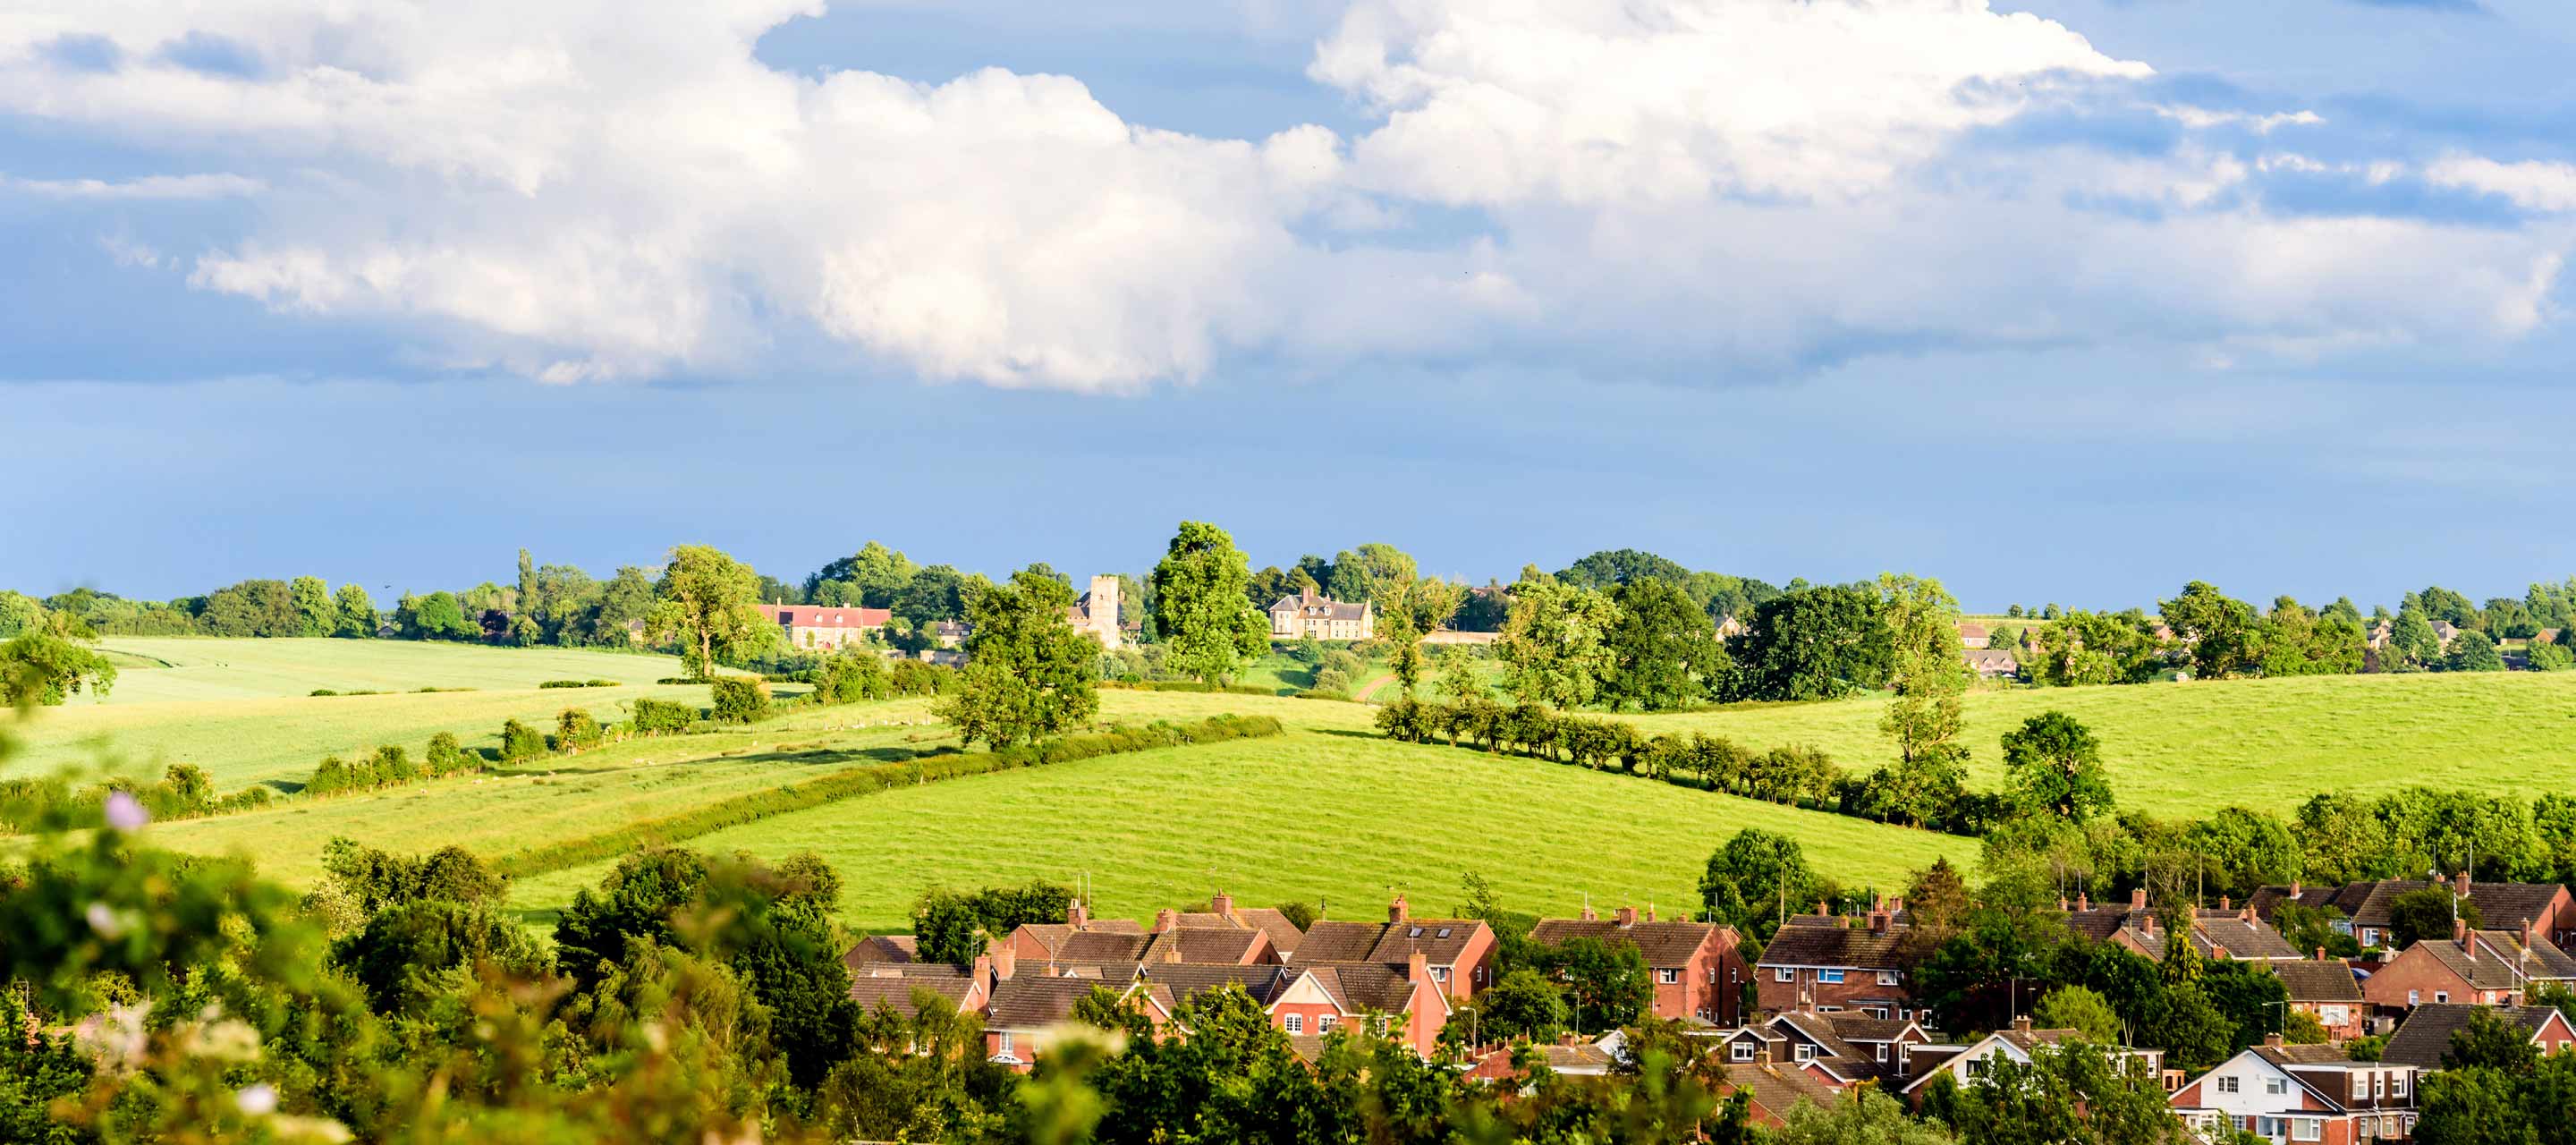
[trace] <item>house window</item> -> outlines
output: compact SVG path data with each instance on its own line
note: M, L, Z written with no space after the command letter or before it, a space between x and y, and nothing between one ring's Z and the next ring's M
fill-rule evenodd
M1434 981L1446 983L1449 979L1450 971L1448 967L1442 966L1429 967L1431 976Z
M998 1044L996 1057L1008 1059L1013 1057L1013 1034L1009 1031L1001 1031L998 1035Z
M2406 1072L2401 1071L2391 1074L2389 1085L2389 1092L2393 1098L2401 1099L2406 1098L2410 1075Z
M1480 965L1474 968L1472 976L1472 980L1477 986L1481 987L1485 981L1486 969L1484 966Z
M2448 991L2438 991L2434 994L2436 1003L2447 1003L2448 999ZM2409 992L2411 997L2413 992Z
M1877 974L1877 981L1879 985L1893 986L1899 984L1901 977L1900 971L1890 970L1879 970Z
M2322 1136L2322 1119L2314 1118L2292 1118L2292 1141L2320 1141Z
M2411 1007L2420 1003L2420 992L2415 990L2409 990L2407 994L2407 1004Z
M1284 1031L1291 1034L1302 1034L1304 1030L1304 1019L1302 1015L1296 1014L1289 1014L1284 1017Z
M1317 1023L1318 1033L1329 1033L1337 1023L1337 1015L1327 1014L1320 1016Z
M1680 970L1667 968L1657 970L1657 981L1662 984L1677 984L1680 980Z
M2361 933L2360 944L2365 947L2378 945L2378 932L2374 929L2363 929Z
M1783 983L1793 982L1795 978L1795 969L1790 967L1780 967L1775 969L1775 981Z
M1875 1060L1883 1063L1889 1060L1889 1046L1884 1042L1874 1044Z
M1819 970L1817 979L1820 983L1837 984L1844 982L1844 971L1839 969L1832 969L1828 970Z
M2241 1081L2238 1077L2230 1075L2218 1077L2216 1084L2217 1092L2231 1094L2240 1092Z
M1750 1041L1738 1041L1731 1044L1730 1049L1730 1060L1734 1062L1748 1062L1754 1059L1756 1052L1756 1048Z
M1889 1018L1889 1010L1885 1007L1871 1007L1866 1010L1872 1017L1883 1020Z
M1816 1055L1816 1050L1814 1046L1805 1044L1798 1044L1794 1050L1794 1056L1797 1061L1807 1061L1813 1059Z
M2370 1091L2370 1079L2372 1075L2356 1073L2352 1076L2351 1094L2354 1099L2363 1099L2371 1096Z
M2279 1077L2266 1077L2265 1082L2265 1094L2277 1096L2285 1094L2287 1090L2287 1079Z

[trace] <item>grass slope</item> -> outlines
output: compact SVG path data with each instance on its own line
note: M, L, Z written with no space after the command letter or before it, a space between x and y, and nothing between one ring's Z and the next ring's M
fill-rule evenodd
M499 726L509 717L548 724L567 707L584 707L605 720L620 716L619 702L650 696L704 704L704 686L655 686L654 680L679 673L678 661L667 657L555 649L512 649L376 640L115 638L103 646L125 660L111 694L102 701L85 695L52 710L30 731L22 773L114 761L119 768L154 776L169 763L189 762L205 768L219 789L229 790L258 782L300 782L324 754L357 754L381 743L403 744L416 754L437 731L455 732L469 746L497 746ZM619 688L538 690L545 679L619 679ZM336 690L379 689L403 694L315 697L306 694L324 686ZM419 694L411 690L426 686L472 688L476 691ZM172 667L135 666L148 660Z
M2235 805L2287 813L2319 791L2379 792L2414 785L2532 795L2576 785L2576 673L2489 673L2319 677L1976 692L1965 700L1973 786L1993 786L2001 777L1999 737L2026 718L2054 708L2085 722L2101 740L2121 805L2167 814L2196 814ZM1694 730L1723 734L1755 749L1793 741L1822 747L1847 769L1867 771L1893 756L1878 728L1884 698L1631 718L1652 732Z
M709 851L745 850L771 860L801 850L817 851L844 873L844 921L873 930L906 930L909 904L923 889L1090 876L1102 914L1140 917L1226 889L1248 903L1324 899L1336 918L1369 917L1382 909L1390 886L1405 889L1423 913L1450 909L1463 871L1479 871L1517 908L1566 914L1584 901L1688 908L1708 854L1737 830L1752 825L1796 834L1818 870L1887 887L1940 854L1972 868L1975 842L1532 761L1510 760L1442 747L1397 744L1352 732L1306 731L1283 738L1148 752L887 792L699 837L692 845ZM607 863L525 880L514 893L525 918L539 925L579 887L596 884Z

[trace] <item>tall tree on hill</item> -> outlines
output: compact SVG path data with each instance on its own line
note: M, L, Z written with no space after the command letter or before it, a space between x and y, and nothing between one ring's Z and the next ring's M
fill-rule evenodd
M965 618L967 599L975 581L952 566L941 564L919 570L894 599L891 608L895 617L915 626L927 625L942 621L959 621Z
M535 611L538 594L536 570L529 550L523 547L518 550L516 596L519 607L517 611L524 615Z
M621 566L613 578L602 587L594 600L584 611L580 626L590 643L623 648L631 642L629 624L646 620L654 604L654 573L638 566Z
M1970 675L1958 629L1958 603L1936 579L1884 573L1878 580L1881 613L1894 645L1894 670L1888 682L1895 693L1879 727L1897 745L1900 767L1927 770L1963 780L1968 748L1958 739L1963 726L1963 697Z
M0 637L12 636L39 625L45 614L44 607L32 598L11 590L0 590Z
M1672 581L1650 577L1619 583L1611 593L1616 617L1603 637L1609 666L1601 682L1600 695L1615 712L1633 704L1645 711L1673 710L1709 693L1711 684L1723 684L1733 669L1710 618Z
M2507 670L2495 643L2486 633L2473 629L2464 629L2455 638L2443 661L2444 670L2454 672L2494 672Z
M1385 608L1379 593L1397 591L1418 579L1419 571L1415 559L1390 544L1371 542L1337 554L1332 566L1330 578L1326 583L1327 595L1345 602L1369 601Z
M379 619L371 599L362 586L353 582L343 584L334 596L334 626L332 635L347 638L375 638L378 634Z
M1796 838L1755 828L1741 829L1709 857L1698 888L1704 907L1703 920L1730 925L1759 941L1768 941L1790 912L1802 909L1816 882Z
M2001 739L2008 786L2026 809L2079 822L2111 811L2115 801L2101 759L2099 742L2083 724L2061 712L2052 710L2030 718Z
M2159 603L2163 622L2189 646L2195 677L2203 679L2218 679L2246 673L2256 667L2258 622L2250 605L2225 596L2218 588L2205 582L2191 581L2177 597Z
M717 659L772 627L755 606L756 573L749 567L710 545L679 545L671 550L663 575L655 587L656 603L647 618L647 636L653 640L677 640L682 646L682 659L690 677L710 677Z
M1458 609L1466 594L1464 584L1451 584L1439 578L1415 577L1400 581L1382 579L1374 587L1379 615L1374 635L1391 645L1392 669L1405 696L1414 696L1424 670L1422 639L1442 626Z
M1644 579L1658 579L1683 587L1693 574L1679 563L1655 554L1634 549L1620 549L1589 554L1556 574L1556 579L1569 585L1607 592L1621 585Z
M2443 652L2439 636L2420 604L2409 601L2401 606L2392 623L2390 639L2381 652L2382 671L2395 671L2438 666Z
M808 577L803 587L809 603L847 607L889 608L919 571L903 553L871 539L850 557L836 559Z
M1167 665L1188 676L1213 683L1232 679L1246 659L1260 654L1268 646L1268 625L1250 604L1244 588L1249 575L1247 559L1224 530L1210 523L1184 521L1151 575L1156 633L1167 649Z
M296 616L296 627L293 635L313 637L329 636L336 625L336 612L326 584L320 578L308 575L296 577L290 586L290 600Z
M934 712L954 725L968 745L980 740L997 747L1033 740L1078 726L1095 714L1099 705L1094 682L1101 646L1073 628L1067 614L1075 599L1065 580L1034 567L1015 574L1009 583L978 591L969 610L973 631L966 644L970 660L956 688L934 704Z
M1565 708L1577 707L1596 699L1602 680L1613 670L1606 634L1617 621L1617 607L1605 594L1560 583L1543 573L1514 585L1510 610L1497 648L1506 666L1505 688L1522 702Z
M2156 647L2140 623L2124 616L2076 610L2040 629L2038 650L2022 660L2034 680L2050 687L2142 682L2156 669Z
M1737 690L1729 699L1804 700L1836 697L1884 686L1895 669L1895 642L1876 593L1839 585L1792 590L1757 607L1747 623L1747 632L1731 640L1728 649L1736 664Z

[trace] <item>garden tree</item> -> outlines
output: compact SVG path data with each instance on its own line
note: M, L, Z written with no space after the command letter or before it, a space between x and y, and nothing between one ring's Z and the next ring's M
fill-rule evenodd
M441 590L424 597L416 597L406 594L397 609L396 623L401 634L410 639L470 641L481 638L481 628L468 618L458 599L451 593Z
M1390 645L1393 672L1405 696L1414 696L1423 668L1422 638L1437 630L1455 613L1465 594L1465 586L1433 578L1395 578L1390 574L1373 582L1373 593L1378 615L1375 627L1376 638Z
M2427 939L2446 941L2454 937L2454 919L2475 930L2483 922L2476 901L2467 897L2454 895L2450 883L2441 882L2396 896L2388 906L2390 949L2402 950Z
M1553 1041L1564 1030L1569 1019L1564 993L1557 984L1532 968L1516 968L1502 975L1492 988L1475 996L1472 1015L1452 1015L1451 1022L1467 1019L1475 1037L1484 1043L1517 1039L1539 1042Z
M2387 793L2373 803L2373 813L2386 823L2395 855L2394 874L2406 875L2430 869L2457 871L2474 860L2477 878L2509 880L2520 878L2541 863L2542 843L2534 828L2531 807L2514 798L2459 791L2439 791L2418 787Z
M2400 667L2428 667L2438 665L2443 654L2441 640L2421 606L2410 604L2401 607L2392 623L2390 641L2382 651L2383 670L2394 670Z
M1710 684L1725 680L1731 669L1711 619L1671 581L1647 577L1620 583L1611 591L1615 619L1602 637L1609 665L1599 685L1599 695L1615 712L1633 704L1645 711L1675 710L1708 693Z
M1946 857L1939 857L1931 866L1916 873L1910 883L1905 896L1906 909L1912 920L1912 928L1944 940L1961 925L1971 904L1969 890L1964 879Z
M336 626L337 614L326 584L320 578L307 575L294 578L289 587L290 600L297 616L297 628L293 634L308 637L330 636Z
M2521 599L2500 597L2489 599L2481 609L2486 631L2496 638L2528 638L2538 629Z
M86 687L93 696L108 695L117 677L117 670L107 658L82 645L96 641L76 618L65 617L60 621L24 631L0 644L0 700L10 707L61 705Z
M518 610L518 594L515 587L505 587L486 581L458 595L460 605L469 617L493 613L509 614Z
M1037 880L1017 887L987 888L964 893L935 888L924 892L913 904L912 919L921 960L966 967L987 950L990 940L1007 935L1023 924L1062 923L1075 895L1070 887Z
M1710 856L1698 889L1704 908L1703 921L1729 925L1759 941L1768 941L1792 908L1803 909L1816 881L1795 838L1755 828L1741 829Z
M2540 795L2534 802L2532 817L2539 854L2539 874L2543 880L2564 884L2576 882L2576 797L2554 793Z
M710 545L682 545L674 547L655 590L656 603L646 618L646 636L651 641L675 640L681 645L684 668L689 677L711 677L718 658L776 630L757 608L753 593L758 579L751 568Z
M1383 611L1387 605L1378 593L1418 580L1418 567L1414 558L1391 545L1372 542L1338 553L1332 564L1329 577L1324 581L1326 594L1334 599L1348 602L1371 601Z
M1010 583L978 592L971 604L972 633L966 644L969 660L954 688L934 701L932 712L953 725L967 746L981 740L995 747L1032 741L1082 725L1099 710L1094 682L1101 646L1089 636L1075 630L1066 616L1075 599L1066 581L1033 568L1016 573Z
M2243 674L2257 667L2258 622L2251 605L2225 596L2219 589L2202 581L2191 581L2176 598L2160 602L2161 619L2188 647L2195 677L2203 679L2217 679Z
M581 627L603 589L597 580L576 566L548 564L534 568L524 576L521 591L522 617L536 622L542 642L570 644L579 642Z
M514 919L483 905L435 899L404 902L372 915L361 929L336 945L332 959L366 990L371 1004L382 1013L419 1016L441 999L446 988L440 976L459 970L498 969L516 977L533 978L552 972L553 960Z
M915 626L927 625L942 621L959 621L965 619L969 594L976 589L981 578L970 578L950 565L940 564L922 569L911 578L890 606L895 617Z
M2507 670L2494 641L2485 633L2472 629L2464 629L2454 639L2442 662L2445 671L2458 672L2498 672Z
M1837 1100L1824 1107L1808 1101L1796 1102L1788 1112L1783 1126L1758 1139L1774 1145L1949 1145L1956 1140L1940 1121L1912 1117L1902 1102L1873 1086L1858 1088L1849 1100Z
M2004 734L2001 741L2008 786L2019 803L2033 813L2050 814L2077 821L2112 811L2114 799L2101 758L2099 742L2083 724L2062 712L2052 710L2028 719L2018 728Z
M602 586L598 595L586 610L579 626L590 644L622 647L630 643L629 623L645 621L654 605L654 575L648 570L635 566L621 566L613 578Z
M2454 1031L2442 1056L2442 1066L2447 1069L2490 1070L2510 1075L2525 1075L2541 1060L2541 1053L2530 1030L2504 1018L2488 1007L2477 1007L2471 1014L2467 1023Z
M917 573L916 566L902 553L872 539L851 556L830 561L805 581L804 588L807 598L814 603L847 607L890 608Z
M0 590L0 637L12 636L39 625L45 613L44 607L31 598L11 590Z
M2172 1110L2158 1078L2144 1060L2085 1042L2037 1049L2026 1064L1998 1056L1980 1083L1957 1090L1950 1117L1962 1140L1987 1145L2177 1145L2198 1140Z
M2337 929L2336 924L2347 918L2340 909L2331 905L2314 907L2294 901L2284 901L2275 908L2272 924L2290 946L2304 953L2323 950L2335 957L2352 958L2361 954L2358 942L2350 933Z
M2287 1043L2295 1045L2321 1045L2331 1041L2329 1033L2318 1018L2305 1010L2288 1009L2283 1024L2282 1034Z
M1523 580L1513 587L1510 611L1497 646L1506 667L1504 688L1523 703L1572 708L1589 703L1597 696L1603 680L1615 669L1606 639L1617 620L1617 608L1607 596L1595 591L1566 585L1544 576Z
M1686 585L1692 574L1683 566L1664 557L1634 549L1623 549L1612 551L1600 551L1587 555L1555 575L1555 579L1564 584L1606 592L1621 586L1644 580L1660 580L1678 587Z
M2387 825L2361 797L2350 793L2333 792L2314 795L2301 806L2297 816L2298 832L2303 848L2301 868L2304 876L2317 882L2339 884L2394 876L2398 871Z
M2044 996L2033 1010L2033 1025L2041 1029L2073 1029L2094 1043L2104 1046L2124 1045L2122 1020L2102 995L2082 985L2063 985Z
M2528 645L2526 652L2527 665L2530 670L2546 672L2576 669L2576 652L2559 643L2544 643L2536 640Z
M345 583L336 592L333 603L332 635L345 638L375 638L378 634L379 619L371 599L363 587L355 583Z
M1274 603L1285 597L1295 595L1297 590L1290 575L1274 565L1249 573L1246 580L1245 595L1248 602L1257 610L1265 611Z
M2052 601L2043 607L2041 614L2043 620L2055 620L2060 618L2063 614L2059 606Z
M2363 667L2367 640L2358 621L2338 616L2317 616L2288 595L2278 597L2262 622L2260 670L2265 677L2359 673Z
M2278 816L2265 812L2230 806L2192 823L2186 832L2184 846L2206 860L2197 868L2205 882L2194 889L2201 894L2247 899L2263 886L2289 882L2302 876L2303 847L2294 829Z
M1268 646L1268 623L1250 604L1244 590L1249 565L1227 532L1211 523L1184 521L1151 575L1150 588L1154 596L1154 629L1166 650L1168 668L1188 677L1209 682L1230 681L1248 658L1261 654Z
M2422 1109L2412 1138L2423 1145L2513 1145L2561 1139L2555 1132L2544 1136L2543 1126L2555 1131L2563 1125L2564 1109L2546 1110L2537 1118L2530 1106L2537 1086L2529 1079L2502 1070L2480 1069L2446 1069L2425 1074L2419 1081L2418 1100ZM2576 1071L2546 1060L2541 1068L2552 1076L2554 1091L2576 1082Z
M2213 1067L2237 1051L2235 1026L2196 983L2186 982L2170 985L2139 1033L2139 1044L2165 1051L2167 1066L2196 1074Z
M1571 1009L1573 1027L1582 1032L1617 1029L1634 1023L1645 1012L1654 992L1651 971L1634 942L1607 943L1591 936L1576 936L1552 948L1540 948L1532 953L1539 971L1563 983L1566 1003Z
M1736 665L1734 699L1797 700L1832 698L1885 686L1895 669L1895 643L1875 591L1833 586L1789 591L1756 607L1745 632L1729 641L1728 650Z

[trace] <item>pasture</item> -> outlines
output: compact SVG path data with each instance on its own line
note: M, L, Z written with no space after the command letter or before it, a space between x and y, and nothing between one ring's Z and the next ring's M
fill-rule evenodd
M2029 717L2054 708L2076 717L2098 735L2120 805L2170 815L2201 814L2231 805L2289 813L2313 793L2342 790L2371 793L2418 785L2530 796L2576 786L2576 673L2515 673L2315 677L1972 692L1965 700L1971 786L1993 787L2002 777L2000 736ZM1698 731L1724 735L1755 749L1791 742L1820 746L1847 770L1868 771L1893 757L1877 725L1887 703L1882 697L1809 704L1751 706L1683 714L1628 717L1650 732Z
M1392 888L1407 892L1417 913L1447 912L1457 900L1461 873L1476 870L1516 909L1569 915L1584 903L1689 910L1708 854L1742 827L1794 833L1816 869L1853 884L1892 888L1940 855L1973 871L1976 842L1542 762L1385 741L1351 729L1308 729L1282 738L1145 752L891 791L701 836L691 845L712 852L743 850L771 861L807 849L824 856L844 875L843 921L869 931L907 930L909 905L923 889L1090 878L1100 915L1139 918L1226 890L1247 904L1322 900L1339 919L1378 916ZM513 890L523 918L542 924L580 887L595 885L609 864L597 864L521 881ZM1290 719L1286 701L1196 696ZM1314 708L1366 709L1309 701Z

